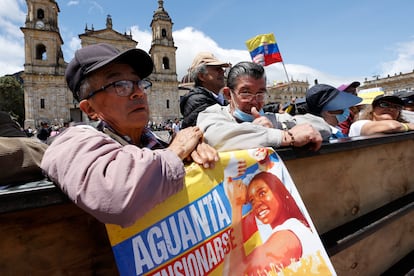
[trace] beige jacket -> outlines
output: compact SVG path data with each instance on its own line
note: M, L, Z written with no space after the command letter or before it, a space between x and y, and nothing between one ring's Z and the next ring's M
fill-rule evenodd
M40 168L40 164L44 153L48 146L45 144L33 138L21 137L0 137L0 166L1 170L0 177L0 185L5 185L28 182L44 179L45 178Z

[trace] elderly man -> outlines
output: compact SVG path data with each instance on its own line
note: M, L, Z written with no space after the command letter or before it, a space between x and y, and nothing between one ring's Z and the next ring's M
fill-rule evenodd
M208 52L200 52L194 59L189 71L191 78L194 82L194 86L189 93L182 97L180 104L180 108L181 112L184 117L181 128L184 128L196 125L197 117L199 113L208 107L215 104L224 105L228 104L225 100L220 90L225 86L224 73L224 68L229 67L231 64L220 61L212 54Z
M127 226L132 224L154 206L173 194L182 189L185 172L182 160L190 158L207 168L213 167L218 158L217 152L202 141L202 132L196 127L189 128L178 133L169 146L160 140L146 127L149 119L147 96L152 83L145 79L153 71L153 62L147 53L139 49L131 49L121 53L112 46L105 44L95 44L78 50L67 68L65 75L69 87L83 112L91 119L101 121L96 129L91 126L81 125L70 127L56 137L46 151L41 166L51 179L79 206L103 222Z
M262 109L266 95L266 76L263 66L250 62L240 62L230 69L227 81L227 86L222 89L230 104L226 106L214 105L199 114L197 124L204 132L204 137L206 142L219 150L233 150L266 146L273 147L289 146L300 147L307 145L311 150L317 150L320 148L323 138L327 139L331 135L329 126L320 118L309 114L292 116L287 114L264 113Z

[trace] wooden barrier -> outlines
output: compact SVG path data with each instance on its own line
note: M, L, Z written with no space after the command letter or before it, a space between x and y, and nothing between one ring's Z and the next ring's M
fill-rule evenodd
M414 140L407 140L392 143L370 146L315 156L308 158L301 158L285 161L286 165L299 190L308 210L316 224L318 231L322 233L356 218L414 191Z
M339 149L332 145L325 146L319 153L311 154L295 153L291 151L285 155L285 163L319 232L338 275L378 275L385 271L414 250L414 179L412 175L414 171L414 137L390 136L363 140L349 140L345 142L346 148ZM279 150L280 155L284 157L284 152ZM414 268L414 261L411 268Z
M390 135L368 139L349 139L340 143L324 145L318 153L311 153L303 150L281 149L277 151L285 162L311 216L319 232L338 275L378 275L386 271L390 272L403 266L413 270L414 262L409 260L395 268L396 264L414 251L414 177L414 133ZM0 251L3 255L0 259L0 270L2 275L118 275L104 225L74 205L51 183L39 182L0 191Z
M61 204L1 214L0 219L0 249L1 253L0 262L0 274L13 276L18 275L117 275L118 273L106 232L105 226L73 204L68 202Z

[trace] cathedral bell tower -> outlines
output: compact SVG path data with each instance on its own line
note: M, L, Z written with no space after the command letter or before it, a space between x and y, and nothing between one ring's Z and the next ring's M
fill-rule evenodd
M37 127L41 121L46 121L50 124L60 124L69 119L70 97L64 78L65 69L67 65L64 60L61 48L63 41L59 32L58 23L58 14L60 11L57 2L53 0L26 0L28 9L25 24L21 29L24 35L25 59L23 78L24 82L25 116L25 126Z
M167 120L172 120L180 117L179 104L179 96L176 66L176 52L177 48L174 45L172 34L172 21L168 13L164 8L164 0L158 0L158 8L154 13L151 24L152 34L152 40L151 47L149 52L154 63L154 70L150 77L153 82L153 87L149 96L149 102L151 109L151 120L158 124Z

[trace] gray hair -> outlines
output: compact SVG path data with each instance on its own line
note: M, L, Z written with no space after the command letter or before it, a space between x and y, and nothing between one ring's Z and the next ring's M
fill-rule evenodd
M79 89L79 99L80 101L84 99L88 94L90 91L91 87L90 82L88 76L81 81Z
M264 77L266 79L265 71L263 67L259 64L252 62L239 62L231 68L228 74L227 79L227 86L231 89L233 90L237 86L238 78L242 76L247 76L251 77L255 79L260 79Z
M202 86L201 80L198 77L199 74L203 74L203 75L208 73L207 69L207 65L206 64L202 64L200 65L195 67L190 70L191 79L194 81L194 85L197 86Z

